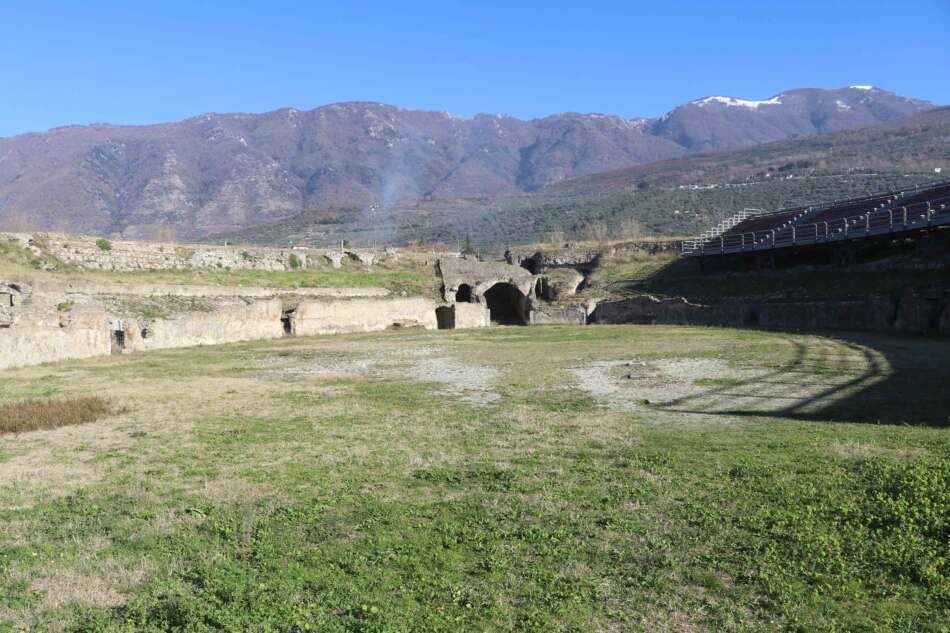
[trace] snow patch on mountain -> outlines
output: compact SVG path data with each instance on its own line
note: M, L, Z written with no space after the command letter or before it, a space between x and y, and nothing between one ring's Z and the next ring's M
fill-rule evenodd
M761 106L782 104L782 100L780 96L776 96L766 100L748 100L725 96L712 96L690 102L704 108L707 104L719 103L731 107L743 107L753 109L757 109Z

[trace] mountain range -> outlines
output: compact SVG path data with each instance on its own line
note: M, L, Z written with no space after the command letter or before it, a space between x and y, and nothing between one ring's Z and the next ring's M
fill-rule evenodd
M845 130L901 119L931 108L935 105L867 85L833 89L795 89L759 101L713 95L687 103L658 118L628 118L598 114L563 113L526 121L503 115L482 114L467 118L365 102L336 103L307 111L283 109L261 114L208 114L174 123L140 126L87 125L66 127L0 139L0 211L13 209L38 229L55 229L143 238L153 237L164 227L174 227L179 237L196 237L290 217L304 209L363 206L373 209L408 200L480 198L536 191L565 180L699 153L718 152L790 138Z
M902 119L844 131L783 140L717 153L695 154L561 181L535 192L508 194L490 198L412 200L394 203L385 213L354 207L306 210L290 217L206 237L204 241L273 245L314 244L326 246L349 240L358 247L384 243L436 242L459 243L465 239L484 252L494 252L510 244L584 238L590 229L599 227L615 238L630 238L631 229L643 235L695 235L746 207L772 211L946 181L950 160L950 107L937 107Z

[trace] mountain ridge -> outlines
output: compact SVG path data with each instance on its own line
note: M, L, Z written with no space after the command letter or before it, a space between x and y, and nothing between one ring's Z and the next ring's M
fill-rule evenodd
M747 207L775 210L912 187L946 179L950 162L950 108L944 105L901 120L829 134L773 142L725 152L687 155L679 158L610 171L559 182L532 193L518 193L491 199L434 200L396 203L389 213L369 216L355 208L315 209L272 223L207 237L208 241L279 245L302 243L328 245L346 239L361 247L384 242L441 241L452 244L466 236L481 249L489 250L500 245L564 239L583 239L586 226L601 226L614 236L636 225L644 235L692 235Z
M175 122L130 126L99 124L63 127L0 139L0 209L13 207L38 227L149 238L171 226L183 237L195 237L288 217L306 208L348 205L385 207L400 199L486 197L535 191L567 179L708 151L732 149L793 136L833 131L902 118L932 107L931 103L879 90L848 89L802 89L786 91L767 100L754 101L728 97L708 97L678 106L662 117L630 119L610 114L559 113L528 120L493 113L460 117L443 112L409 109L368 101L328 104L307 111L284 107L264 113L207 113Z

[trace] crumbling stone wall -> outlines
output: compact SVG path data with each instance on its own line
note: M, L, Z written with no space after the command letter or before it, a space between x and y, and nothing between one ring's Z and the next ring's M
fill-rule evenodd
M303 297L323 297L336 298L359 297L384 297L390 294L388 289L376 287L349 287L281 288L242 286L223 286L159 283L137 283L98 281L75 279L39 279L34 281L32 287L38 295L77 295L81 296L100 295L167 296L188 297L238 297L267 298L279 293Z
M292 334L297 335L312 335L351 332L365 332L383 330L395 327L423 327L427 329L437 329L436 310L437 302L423 298L397 298L395 299L361 299L318 301L304 301L299 304L292 315Z
M24 283L4 282L0 281L0 328L11 327L14 321L16 308L30 295L32 289L29 285Z
M585 325L587 322L587 312L583 307L577 306L565 306L561 307L549 306L535 306L530 315L530 325L548 325L553 324L576 325Z
M85 269L123 271L146 270L166 270L200 268L221 268L233 270L252 270L285 271L292 270L291 255L295 256L299 268L306 268L316 252L311 249L299 249L159 243L122 240L105 240L90 236L76 236L53 233L4 234L5 237L14 239L27 248L43 250L65 263Z
M589 270L597 267L605 252L603 248L581 248L574 246L566 246L561 248L539 250L527 248L521 248L509 249L505 254L505 259L509 264L519 266L535 274L540 274L556 268L569 268Z
M232 342L278 338L284 335L281 321L282 305L280 300L272 299L223 306L211 313L195 313L164 320L143 321L137 320L122 320L120 325L125 334L126 349L130 351L218 344Z
M0 369L32 365L61 360L86 358L105 355L118 351L127 352L282 337L281 301L277 299L251 301L237 301L218 306L214 311L183 314L169 319L150 319L111 315L106 312L84 308L69 312L31 310L13 327L0 329ZM116 332L121 332L121 349L115 350Z
M545 290L542 294L543 298L550 301L556 301L565 297L576 295L586 282L585 276L573 268L561 268L547 271L543 276Z
M110 337L104 325L97 328L72 327L68 328L33 326L20 326L8 329L0 329L0 369L4 369L70 359L76 359L107 355L110 350Z
M877 296L850 300L744 300L704 305L691 303L682 298L661 299L647 295L616 301L605 301L598 303L589 320L594 323L647 323L740 326L758 326L767 328L817 330L826 329L950 335L950 292L934 298L908 292L900 297Z
M468 303L453 303L455 328L459 329L464 328L483 327L487 327L491 325L489 310L484 305Z
M472 302L481 303L485 292L498 283L508 283L515 287L526 297L530 297L535 287L537 277L521 267L501 262L484 262L474 259L450 257L444 257L438 260L439 271L443 280L443 298L449 302L454 302L459 289L463 285L471 287Z

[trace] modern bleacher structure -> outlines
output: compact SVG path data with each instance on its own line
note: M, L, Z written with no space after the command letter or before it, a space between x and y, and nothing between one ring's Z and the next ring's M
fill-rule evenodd
M757 252L916 232L950 225L950 181L911 189L769 213L751 214L746 210L693 240L684 241L682 253L686 256L708 256L749 252Z

